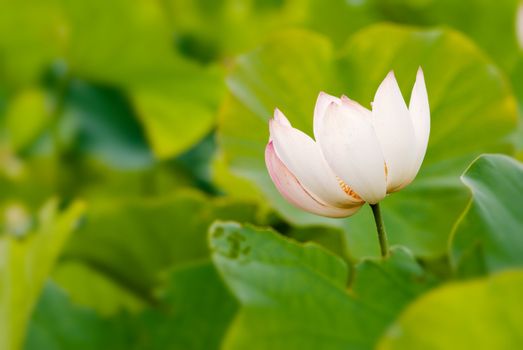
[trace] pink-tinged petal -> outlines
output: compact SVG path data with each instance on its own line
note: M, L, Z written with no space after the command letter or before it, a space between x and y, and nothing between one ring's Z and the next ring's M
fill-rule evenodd
M327 163L317 143L301 131L278 122L276 119L272 119L269 123L271 139L274 145L275 151L282 162L297 179L304 188L319 202L329 206L340 207L340 208L349 207L362 202L356 195L350 192L337 177Z
M378 88L372 107L373 123L375 131L382 149L387 169L387 191L390 193L399 189L411 181L412 169L415 159L415 154L416 140L410 115L394 75L391 71Z
M328 163L335 173L364 200L372 204L377 203L386 196L386 181L383 154L372 125L372 120L369 116L362 113L360 109L350 104L339 105L332 103L327 110L323 119L322 131L318 138L318 142Z
M409 110L414 130L416 141L416 154L415 159L411 173L411 180L413 180L421 167L426 151L428 143L430 131L430 111L428 97L423 72L420 66L417 74L416 81L413 88L409 105Z
M301 209L317 215L336 218L346 217L355 213L362 205L351 208L339 208L326 205L319 202L310 195L303 187L297 179L289 170L278 157L274 148L273 142L269 142L266 147L265 156L266 165L270 176L273 182L280 193L288 202Z
M334 96L328 94L324 92L320 92L317 99L314 111L313 128L314 135L316 140L321 131L320 129L322 125L322 119L328 107L332 103L341 104L341 100Z

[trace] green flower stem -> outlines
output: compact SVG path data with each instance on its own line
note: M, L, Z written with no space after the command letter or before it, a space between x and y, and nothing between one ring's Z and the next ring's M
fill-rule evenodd
M374 204L370 204L373 213L379 240L381 255L383 258L387 257L389 252L388 247L387 237L382 217L380 208L379 203Z

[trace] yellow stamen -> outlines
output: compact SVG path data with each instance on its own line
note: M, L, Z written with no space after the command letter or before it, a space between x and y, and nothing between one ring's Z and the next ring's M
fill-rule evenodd
M336 177L340 187L346 194L352 197L357 200L362 200L360 196L349 187L343 180L338 177Z

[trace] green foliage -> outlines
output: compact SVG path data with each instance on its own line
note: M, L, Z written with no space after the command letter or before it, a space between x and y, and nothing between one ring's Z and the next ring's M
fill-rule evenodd
M6 111L4 123L5 135L12 149L17 152L22 151L33 142L36 137L40 134L42 130L49 122L49 113L46 113L45 98L43 92L35 89L28 89L22 91L13 98ZM23 124L19 120L24 120Z
M144 300L131 289L122 284L116 279L79 260L72 260L70 261L61 261L55 268L51 276L56 285L64 290L68 295L73 303L94 310L102 316L111 316L116 315L122 312L136 313L142 311L148 303Z
M65 59L73 75L88 79L116 85L126 90L145 130L156 156L164 158L179 154L204 136L211 128L213 121L213 113L217 106L221 92L222 86L219 72L203 68L184 58L172 49L169 26L166 16L162 13L160 3L140 0L133 6L129 6L127 1L118 0L109 2L103 1L75 2L60 1L59 13L65 17L65 24L68 35ZM118 18L119 26L114 25L114 18ZM93 27L92 18L96 19ZM183 125L183 129L176 126Z
M112 315L108 317L102 317L91 310L78 305L71 301L63 290L51 283L46 286L33 316L25 346L26 350L38 349L55 350L108 348L113 349L131 349L206 350L219 349L223 335L237 308L235 301L226 289L213 266L206 261L175 269L170 272L168 281L156 305L145 308L141 313Z
M484 155L477 159L467 170L461 179L472 193L473 197L469 205L458 222L453 235L451 250L451 257L455 266L459 272L465 275L472 275L493 272L503 269L518 267L523 265L523 165L512 158L498 155Z
M430 286L428 279L409 253L402 249L396 249L387 261L363 261L357 268L356 279L352 289L347 291L348 270L345 263L316 244L301 245L280 236L272 231L230 223L216 223L211 230L210 236L214 262L227 284L242 306L228 332L223 345L225 349L316 349L320 347L331 349L372 349L378 337L406 304ZM411 284L404 288L406 280Z
M55 262L65 242L71 233L84 209L84 205L79 202L71 204L68 209L60 213L57 200L52 200L43 207L38 216L34 229L20 237L15 237L7 233L0 237L0 349L18 349L24 338L26 324L30 318L34 306L40 294L41 289Z
M523 318L521 312L521 300L520 296L523 291L523 271L515 270L497 274L487 278L461 283L457 283L439 288L422 297L411 305L389 329L386 335L381 341L378 349L417 349L421 348L430 350L460 348L489 349L514 349L520 347L523 342L522 335L520 331L523 326Z
M415 25L434 26L450 26L464 33L472 39L499 64L502 68L510 70L518 60L519 50L516 34L515 14L520 0L505 0L497 2L488 0L464 0L460 1L448 0L427 1L421 0L391 0L389 1L375 1L385 19L401 23L407 23ZM496 28L495 32L487 28ZM503 39L499 40L502 35Z
M71 304L66 295L56 286L52 284L47 284L43 292L37 308L33 315L24 349L29 350L37 349L54 350L77 349L86 350L103 348L120 349L126 349L122 346L126 335L121 330L117 323L101 319L91 310L84 309Z
M0 350L133 350L456 349L516 349L523 348L521 311L523 238L523 166L509 155L523 161L523 59L516 20L520 0L179 0L137 1L0 0L0 333ZM386 198L381 205L391 247L389 258L381 259L374 224L368 206L344 221L328 219L301 212L284 201L268 177L263 155L268 139L268 120L278 106L297 127L312 136L313 109L319 91L346 95L369 107L379 82L393 69L407 102L418 66L425 72L431 112L430 144L419 174L410 186Z
M61 122L61 131L63 139L72 143L77 152L92 156L111 166L121 168L142 168L151 164L153 160L143 131L140 126L136 116L128 102L122 94L115 90L91 85L81 81L74 81L69 88L65 110L65 118Z
M0 39L0 50L6 58L0 61L0 72L6 72L7 80L13 87L37 81L39 77L37 73L54 61L66 77L80 78L96 82L115 85L126 91L143 125L155 155L161 158L165 158L180 154L204 136L212 128L214 112L217 108L223 87L220 70L201 67L172 50L170 27L159 3L140 0L129 6L128 1L118 0L109 2L103 1L75 2L59 0L36 1L31 0L22 6L8 4L2 14L3 28L2 33L16 33ZM184 125L183 129L177 128L180 123ZM177 134L165 133L169 130ZM114 24L118 17L118 25Z
M164 310L159 311L154 309L148 310L141 315L141 322L146 330L145 334L140 335L139 343L135 347L136 349L179 350L189 349L194 350L206 350L219 349L228 326L234 316L237 309L237 304L224 285L214 267L208 260L197 264L193 264L176 269L172 273L166 289L162 294L161 301L165 306Z
M172 266L205 259L209 256L206 240L207 227L216 219L231 219L248 222L256 222L256 206L245 202L221 200L210 200L199 192L189 191L162 198L146 200L129 200L118 203L105 200L95 205L88 211L84 224L70 241L64 252L64 258L70 260L78 260L109 277L145 301L154 301L154 291L162 280L163 273Z

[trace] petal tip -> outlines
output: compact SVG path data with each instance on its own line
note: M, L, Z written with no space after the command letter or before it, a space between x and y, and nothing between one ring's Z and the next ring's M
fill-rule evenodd
M328 103L326 110L326 112L330 112L335 111L339 108L339 106L336 102L332 101ZM328 116L331 114L329 113L325 113L326 116Z
M275 118L271 118L270 120L269 118L269 139L271 143L273 140L276 128L277 128L281 125Z
M343 94L340 99L344 102L352 102L352 100L347 96Z
M276 108L275 108L272 121L273 120L282 125L287 126L291 126L291 124L289 120L288 120L280 109Z
M385 77L378 87L374 100L376 100L377 95L385 93L385 91L389 92L389 91L397 89L399 90L399 88L395 74L393 70L390 70Z
M339 101L339 98L336 97L324 91L320 91L318 94L316 105L317 106L319 105L317 104L327 103L331 101Z
M424 79L424 74L423 70L421 66L419 66L417 71L416 78L417 79Z
M356 102L345 95L343 95L341 96L341 100L344 104L349 105L353 105L358 103Z

